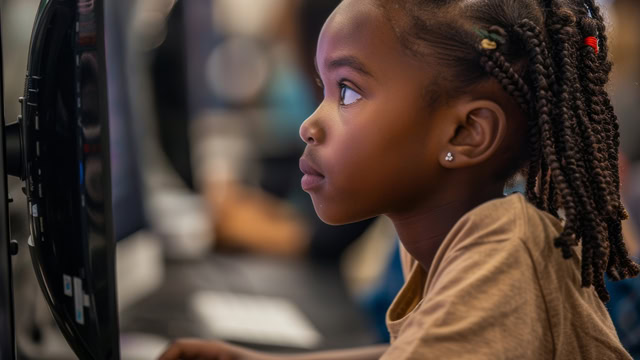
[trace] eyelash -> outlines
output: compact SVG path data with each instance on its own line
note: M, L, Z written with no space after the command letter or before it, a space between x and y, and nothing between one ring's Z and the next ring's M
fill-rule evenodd
M338 83L339 92L340 96L340 105L344 107L347 107L355 104L361 100L362 100L362 96L359 91L354 88L354 87L350 86L343 81L345 80L340 80ZM342 97L342 92L346 89L348 89L356 93L360 96L360 98L351 104L346 104L344 103L344 99Z
M343 91L345 87L359 94L361 93L353 87L346 84L345 79L340 79L337 83L341 100L340 101L340 105L343 106L350 106L345 104L344 105L342 98L342 91ZM315 80L317 86L324 90L325 88L324 84L321 79L321 78L317 76L316 75ZM358 102L359 100L355 101Z

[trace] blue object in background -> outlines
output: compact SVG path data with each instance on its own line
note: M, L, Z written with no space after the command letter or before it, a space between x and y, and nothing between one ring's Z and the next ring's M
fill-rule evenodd
M399 248L399 240L396 239L394 247L389 258L388 263L377 285L367 294L360 299L359 302L363 308L371 318L380 342L390 342L390 337L385 323L387 309L389 308L393 300L404 284L404 279L401 262Z
M610 294L611 300L606 304L621 342L634 359L640 359L640 277L614 282L607 279L606 286Z

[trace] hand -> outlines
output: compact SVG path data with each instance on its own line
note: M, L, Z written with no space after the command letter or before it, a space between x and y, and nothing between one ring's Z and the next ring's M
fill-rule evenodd
M253 359L261 359L258 354L248 350L219 341L207 341L195 339L181 339L172 343L164 353L160 356L158 360L230 360Z
M173 343L158 360L281 360L285 359L290 360L368 360L379 359L388 348L388 344L373 345L367 347L306 353L300 354L270 354L262 353L218 341L206 341L194 339L182 339Z

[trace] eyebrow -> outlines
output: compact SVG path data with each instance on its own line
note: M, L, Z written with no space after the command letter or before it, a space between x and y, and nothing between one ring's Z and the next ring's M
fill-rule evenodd
M353 56L342 56L328 61L327 66L329 70L334 70L339 68L346 67L350 68L368 77L373 78L373 75L359 59ZM315 61L316 70L319 74L318 68L317 61Z

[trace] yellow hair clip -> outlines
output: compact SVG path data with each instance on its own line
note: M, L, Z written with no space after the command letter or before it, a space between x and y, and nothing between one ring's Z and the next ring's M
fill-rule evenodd
M492 50L497 48L497 43L494 41L487 39L483 39L480 44L483 49Z
M482 29L476 28L475 31L479 36L483 38L480 44L481 48L488 50L493 50L497 48L498 42L502 44L505 41L503 37L497 34Z

